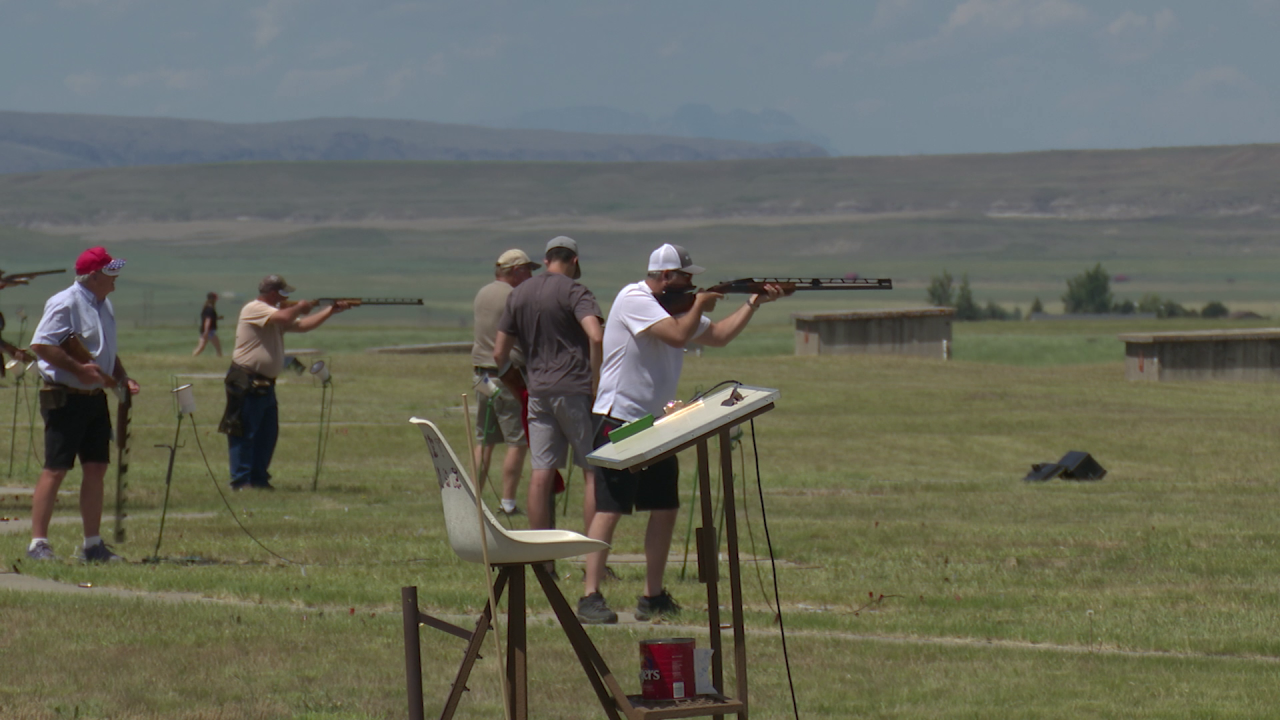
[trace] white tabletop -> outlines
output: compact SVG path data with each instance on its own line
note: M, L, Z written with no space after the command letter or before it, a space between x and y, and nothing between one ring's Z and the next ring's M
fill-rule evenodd
M669 415L657 419L653 427L641 431L618 442L603 445L586 457L591 464L613 469L626 469L645 464L650 460L705 436L715 433L775 401L781 393L776 389L738 385L725 387ZM735 392L742 396L740 400L724 405Z

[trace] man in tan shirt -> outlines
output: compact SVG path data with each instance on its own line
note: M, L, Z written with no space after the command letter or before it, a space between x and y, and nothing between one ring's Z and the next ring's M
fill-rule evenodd
M274 387L276 379L284 366L284 332L308 332L318 327L332 316L349 308L347 302L337 302L309 315L318 302L312 300L285 302L295 290L280 275L268 275L259 283L259 296L242 307L237 324L235 349L226 379L227 405L219 430L228 435L232 490L252 488L271 490L269 468L278 437L278 408Z
M526 403L515 389L508 388L499 381L500 370L494 363L493 352L498 324L512 290L530 277L542 265L532 261L523 250L509 249L501 254L495 264L494 281L481 288L474 299L473 385L477 395L476 430L476 472L486 485L494 447L499 443L505 443L507 448L502 467L501 512L509 516L519 513L515 498L527 451L528 444L523 426ZM517 348L511 355L512 363L523 371L523 356Z

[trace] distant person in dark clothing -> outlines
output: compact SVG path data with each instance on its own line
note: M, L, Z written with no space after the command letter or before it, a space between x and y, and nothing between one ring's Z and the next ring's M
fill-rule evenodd
M222 351L220 341L217 335L217 321L222 318L217 314L216 305L218 294L214 292L210 292L202 309L200 319L200 334L198 344L193 352L193 356L198 356L203 352L208 342L212 342L218 357L222 357Z

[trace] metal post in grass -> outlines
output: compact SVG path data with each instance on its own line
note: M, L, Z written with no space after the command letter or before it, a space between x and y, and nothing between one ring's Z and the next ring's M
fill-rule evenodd
M316 463L313 476L312 493L318 489L318 479L321 471L324 455L327 448L327 429L330 425L332 412L332 380L329 369L324 360L318 360L310 366L310 373L321 382L321 391L320 408Z
M416 586L402 587L402 607L406 671L406 685L408 705L408 715L411 720L424 720L424 703L422 681L418 596Z

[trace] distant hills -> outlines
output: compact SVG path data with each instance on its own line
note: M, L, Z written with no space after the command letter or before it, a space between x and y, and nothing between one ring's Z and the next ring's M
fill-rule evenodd
M0 112L0 173L26 173L70 169L199 164L248 161L403 160L616 162L635 161L679 161L827 157L827 151L818 145L801 141L767 143L647 134L603 134L537 129L501 129L417 121L343 118L240 124L178 119L11 112Z
M437 218L607 217L627 220L833 217L902 214L996 219L1138 221L1162 218L1253 218L1266 223L1280 216L1280 144L1107 151L1065 151L976 155L741 160L703 163L565 162L482 163L464 162L254 162L102 169L0 175L0 224L16 225L260 219L312 222L398 221Z
M830 139L804 127L789 114L775 109L754 112L738 109L721 113L704 104L687 104L680 107L670 116L651 119L644 113L630 112L607 106L581 106L544 109L523 113L509 123L509 127L609 134L637 134L670 136L690 138L717 138L755 143L802 142L817 145L835 155Z

